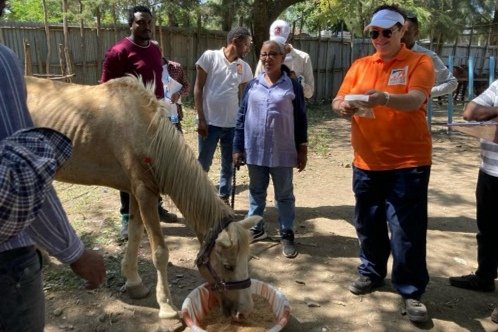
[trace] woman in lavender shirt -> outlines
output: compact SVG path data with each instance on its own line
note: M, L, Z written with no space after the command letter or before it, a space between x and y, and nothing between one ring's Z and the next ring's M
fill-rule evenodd
M305 169L307 158L307 121L303 91L301 85L296 81L291 79L288 74L288 69L283 63L285 56L284 46L274 41L265 41L260 52L260 58L265 71L248 83L243 96L235 130L233 159L236 168L243 162L247 162L249 173L249 208L248 215L263 215L266 204L266 199L270 176L274 186L276 207L278 211L279 230L281 237L283 256L293 259L298 254L294 241L295 199L293 192L293 167L297 168L299 172ZM253 242L265 239L267 235L264 229L264 220L251 229Z

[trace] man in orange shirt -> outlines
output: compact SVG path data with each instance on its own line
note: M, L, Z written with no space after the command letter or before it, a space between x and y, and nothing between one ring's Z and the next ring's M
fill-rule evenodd
M407 316L413 322L425 322L428 318L427 309L420 300L429 280L426 262L427 196L431 162L431 137L426 120L426 105L435 79L432 61L429 56L408 50L401 42L404 31L405 14L395 6L382 5L375 10L371 22L367 27L376 53L353 62L332 104L332 109L341 116L351 119L351 140L354 151L353 188L356 200L354 220L360 246L360 264L358 268L359 277L349 286L350 291L356 295L368 293L383 285L387 272L387 262L391 251L393 255L392 285L403 298ZM366 101L348 101L352 94L362 94ZM365 116L365 111L370 112L369 116ZM391 235L389 239L388 225Z

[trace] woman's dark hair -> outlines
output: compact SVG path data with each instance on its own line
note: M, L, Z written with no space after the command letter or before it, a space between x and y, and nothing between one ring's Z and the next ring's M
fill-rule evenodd
M128 24L130 27L133 23L135 19L134 14L138 12L147 13L151 15L152 17L152 14L149 8L144 6L134 6L128 10Z

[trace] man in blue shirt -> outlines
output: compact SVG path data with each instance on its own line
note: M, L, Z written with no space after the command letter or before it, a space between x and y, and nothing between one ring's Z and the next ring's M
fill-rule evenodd
M44 202L30 226L17 228L11 233L0 229L0 293L2 297L0 304L0 331L15 331L19 330L42 331L44 324L44 301L41 286L41 263L34 247L35 243L44 248L62 262L68 264L75 273L86 280L86 288L96 288L105 280L105 269L102 256L94 251L86 249L70 224L53 187L48 184L44 198ZM4 139L20 129L34 127L26 105L26 90L20 64L15 54L4 45L0 45L0 114L0 141ZM0 0L0 11L5 7L5 0ZM0 203L0 211L5 211L4 203ZM19 291L27 296L18 297Z

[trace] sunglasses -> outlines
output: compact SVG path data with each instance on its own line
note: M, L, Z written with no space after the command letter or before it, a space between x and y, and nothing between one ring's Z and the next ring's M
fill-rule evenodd
M369 35L371 39L375 40L376 39L382 34L382 36L386 38L389 38L393 35L391 34L397 30L398 29L390 28L392 29L377 30L373 30L369 31Z

